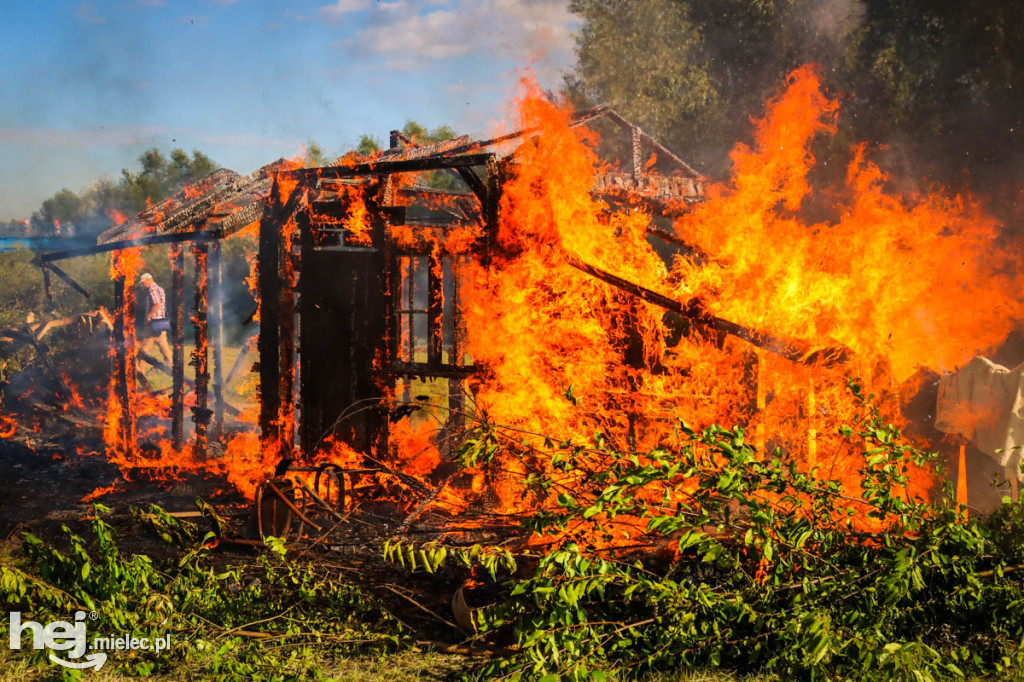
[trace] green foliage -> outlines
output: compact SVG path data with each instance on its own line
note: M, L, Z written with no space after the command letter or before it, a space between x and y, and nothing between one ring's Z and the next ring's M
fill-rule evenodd
M778 453L762 457L745 440L743 431L713 426L698 432L680 423L687 444L674 452L616 453L597 437L588 447L605 455L610 465L578 489L563 489L554 508L538 510L523 525L551 544L530 577L514 578L517 562L501 548L460 549L388 543L385 556L412 569L432 571L453 560L486 568L492 579L503 579L506 599L475 614L474 622L486 638L513 638L518 647L511 654L485 663L478 671L482 677L508 679L604 679L662 671L717 668L774 674L784 679L933 680L1011 672L1024 664L1024 505L1007 505L988 519L967 521L958 507L928 504L905 493L910 471L930 458L906 443L898 430L868 405L862 418L843 432L868 445L856 490L819 472L804 473ZM569 463L573 448L549 438L546 447ZM485 436L468 449L478 456L491 448Z
M439 126L433 129L428 129L414 120L408 120L401 131L405 136L417 144L428 144L440 142L456 137L456 132L450 127L446 125Z
M144 555L124 555L115 542L114 530L103 518L110 510L96 504L89 541L65 528L68 549L59 549L30 534L25 535L24 551L29 567L22 568L0 561L0 601L40 622L66 618L75 608L98 612L99 618L89 623L89 637L128 633L142 638L174 634L170 652L114 652L108 663L125 673L148 674L187 665L202 679L285 679L319 668L325 656L387 650L398 644L397 623L356 588L339 580L330 570L292 563L280 551L264 555L252 566L218 566L209 548L218 540L213 532L200 536L196 526L170 516L154 505L133 515L178 551L174 557L160 563ZM43 656L36 663L48 667Z
M923 3L910 0L777 0L573 0L569 7L583 19L577 42L577 64L565 85L578 104L607 103L712 175L722 175L728 168L727 150L750 134L749 118L760 116L764 100L776 92L788 72L805 63L818 63L827 87L846 99L845 115L840 117L839 143L866 141L901 146L889 159L914 164L904 169L917 178L926 172L941 183L962 182L965 168L976 176L976 187L989 191L1009 182L1006 173L1020 173L1017 162L1024 140L1019 113L1024 105L1024 76L1018 66L1024 56L1024 4L1010 0L971 0L955 3Z
M317 142L311 140L307 142L304 161L307 166L314 167L321 167L329 164L333 159L327 155Z
M139 157L140 170L123 169L120 178L116 183L108 178L101 178L80 195L65 188L43 202L31 219L32 232L34 236L58 234L58 225L60 234L97 234L113 225L112 210L130 216L146 208L149 202L158 202L178 191L186 184L202 178L216 170L217 165L202 152L194 151L190 155L181 149L173 149L168 158L158 148L150 148Z
M370 135L362 134L355 149L355 151L363 155L371 155L381 150L381 142L376 138Z
M34 254L26 250L0 253L0 272L5 273L0 279L0 327L18 326L26 323L31 315L37 320L63 317L100 305L110 306L112 293L108 273L108 256L102 255L75 259L62 263L62 267L73 278L92 292L93 298L89 301L53 277L54 301L46 300L41 270L34 263ZM5 344L0 364L0 381L6 381L8 377L21 370L36 358L35 350L27 346L13 349ZM51 352L59 354L65 350L67 334L60 329L44 338L44 342Z

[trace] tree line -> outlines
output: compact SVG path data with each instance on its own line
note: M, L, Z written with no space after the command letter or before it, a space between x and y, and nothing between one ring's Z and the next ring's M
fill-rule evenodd
M0 223L0 237L95 236L112 226L118 214L129 217L145 209L149 204L159 202L179 191L186 185L212 173L220 166L203 152L196 150L189 153L180 148L173 149L168 156L155 146L143 152L138 159L139 170L124 168L117 180L104 176L80 193L64 187L42 202L29 220L14 220ZM421 143L437 142L455 137L455 131L446 125L431 129L409 119L401 131L406 138ZM331 163L335 157L326 153L318 143L311 141L306 144L303 161L309 166L321 166ZM362 134L354 151L367 156L382 149L381 142L374 136Z
M1011 204L1024 177L1024 165L1019 163L1024 142L1024 4L1014 0L964 0L960 2L932 2L924 0L572 0L570 7L583 20L577 38L577 61L564 86L576 104L608 103L713 177L728 172L730 147L751 135L750 118L761 115L764 101L777 90L790 70L807 63L818 64L825 84L843 101L835 150L863 140L883 151L884 164L909 179L1003 195Z
M208 175L218 168L215 162L202 152L194 151L190 154L179 148L171 151L169 157L157 148L150 148L139 156L139 170L122 169L121 176L116 181L108 177L100 178L84 191L78 192L65 188L44 200L28 221L11 221L2 227L2 236L12 237L33 236L95 236L113 225L117 214L131 216L146 208L148 202L158 202L178 191L185 185Z

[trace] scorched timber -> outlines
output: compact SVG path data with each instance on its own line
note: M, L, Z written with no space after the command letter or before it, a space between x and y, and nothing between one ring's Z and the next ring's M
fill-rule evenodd
M567 257L566 262L573 267L632 295L693 320L712 329L737 337L753 345L796 362L807 364L820 363L827 366L848 362L853 352L841 345L815 350L804 342L782 338L763 332L708 314L698 306L685 304L619 277L572 257Z

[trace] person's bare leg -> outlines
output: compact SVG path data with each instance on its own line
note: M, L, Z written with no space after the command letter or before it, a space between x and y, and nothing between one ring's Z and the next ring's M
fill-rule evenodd
M165 362L169 368L173 365L171 349L167 340L167 332L160 332L155 338L156 344Z
M137 368L140 372L142 369L142 364L143 360L142 355L144 353L152 357L152 348L155 340L154 337L149 336L142 339L139 346L140 352L136 358Z

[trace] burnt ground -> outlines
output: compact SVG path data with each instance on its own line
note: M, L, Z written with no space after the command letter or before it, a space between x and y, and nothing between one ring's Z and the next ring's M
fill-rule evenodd
M50 423L39 433L20 427L14 437L0 440L0 549L16 558L20 553L22 533L28 532L59 548L67 547L65 527L89 540L93 501L112 509L105 517L117 534L116 542L123 554L145 554L157 561L179 556L181 549L165 543L135 519L130 511L156 504L171 513L197 513L197 497L209 502L231 526L211 554L215 565L251 566L263 549L256 540L253 505L218 479L189 476L174 480L126 480L117 467L106 460L98 428ZM383 540L398 535L409 541L420 542L445 536L456 544L491 543L515 533L499 529L496 535L477 531L455 537L445 532L453 528L453 518L425 512L406 528L398 529L409 512L386 504L355 509L349 521L338 524L330 517L314 516L329 532L308 532L302 539L295 536L295 524L287 537L290 556L313 563L358 586L410 629L413 639L428 648L456 655L478 653L462 645L467 634L455 624L459 619L452 607L453 597L471 576L470 570L450 564L431 574L411 571L385 561L381 549ZM466 588L465 596L472 608L497 600L494 585ZM205 519L189 517L204 532ZM85 499L99 488L105 491L93 500ZM43 436L47 431L61 435Z
M239 507L243 501L239 495L217 494L221 482L191 477L168 481L126 480L116 466L108 462L103 452L104 446L97 434L78 438L75 433L44 439L37 433L28 433L20 426L15 436L0 441L0 537L11 539L24 529L44 537L59 535L62 524L74 528L90 514L93 501L113 508L115 519L132 507L143 507L154 502L169 511L196 511L196 497L217 498L231 507ZM112 488L108 491L89 499L94 490Z

